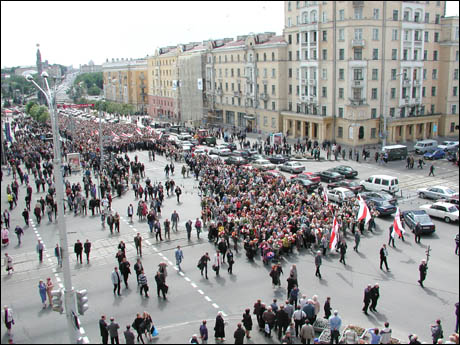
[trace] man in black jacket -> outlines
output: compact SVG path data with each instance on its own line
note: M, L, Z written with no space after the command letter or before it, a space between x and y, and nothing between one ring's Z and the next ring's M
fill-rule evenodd
M83 245L78 239L74 246L74 252L76 253L77 263L79 259L80 260L80 264L82 264L82 259Z
M124 257L120 265L120 271L123 276L126 288L128 288L128 277L130 273L131 275L130 264L127 260L126 257Z
M363 303L364 301L364 306L362 310L367 316L368 314L368 312L367 312L369 305L371 301L371 292L372 285L371 287L370 283L364 291L364 298Z
M287 328L289 325L290 321L289 316L285 310L284 309L284 305L280 305L279 309L276 313L276 321L278 328L278 339L282 340L281 339L281 335L285 333Z
M103 315L102 315L100 320L99 321L100 332L102 339L102 344L108 344L108 337L109 335L107 327L108 326L105 320L107 316Z
M85 243L84 244L84 250L86 257L88 265L89 263L89 259L91 248L91 241L90 243L88 239L87 239Z
M371 288L370 292L371 304L369 309L372 311L377 312L376 308L377 302L380 296L379 291L379 286L377 283Z
M236 344L244 344L245 331L243 330L242 325L243 324L239 323L237 324L237 328L234 333L235 343Z

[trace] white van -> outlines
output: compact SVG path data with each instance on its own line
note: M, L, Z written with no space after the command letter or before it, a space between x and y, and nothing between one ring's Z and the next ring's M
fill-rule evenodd
M417 154L423 154L427 152L431 152L435 151L438 145L438 142L435 140L431 139L427 139L427 140L418 141L415 145L414 147L416 155Z
M374 191L385 191L393 194L399 191L399 181L397 177L386 175L373 175L366 179L361 181L360 183L364 188L365 190Z

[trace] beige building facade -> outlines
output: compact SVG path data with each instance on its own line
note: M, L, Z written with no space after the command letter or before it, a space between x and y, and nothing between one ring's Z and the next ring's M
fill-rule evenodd
M107 62L102 65L104 92L104 96L105 100L113 102L129 104L133 105L136 111L142 114L146 112L147 108L147 89L148 85L147 74L147 59L141 59L129 60L121 59L112 59L112 62Z

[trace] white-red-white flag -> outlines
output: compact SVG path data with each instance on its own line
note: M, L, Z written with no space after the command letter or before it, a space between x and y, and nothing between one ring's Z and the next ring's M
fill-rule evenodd
M323 191L323 198L326 203L328 203L327 188L324 188Z
M138 128L136 128L136 132L141 136L142 136L142 133L140 129Z
M358 221L365 220L365 224L367 224L371 218L370 211L366 203L361 197L362 196L358 195L359 208L358 217Z
M329 248L331 249L335 248L336 245L338 240L339 226L339 225L335 216L333 220L333 224L330 239L329 244Z
M394 239L397 233L400 238L405 232L405 231L401 222L400 214L400 210L398 206L393 223L393 229L391 235Z

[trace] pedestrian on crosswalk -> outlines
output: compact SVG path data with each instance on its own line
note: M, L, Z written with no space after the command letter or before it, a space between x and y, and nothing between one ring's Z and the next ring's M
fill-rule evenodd
M148 292L149 288L147 283L147 279L145 275L143 270L142 269L140 273L138 276L138 283L140 286L140 293L141 297L142 295L143 290L145 294L145 297L149 298Z
M88 238L84 244L84 251L86 256L87 262L88 265L90 261L89 260L91 248L91 243Z
M180 265L184 257L183 252L180 246L177 246L177 248L175 252L176 264L176 265L180 272L182 270Z
M121 275L119 271L118 272L118 267L114 267L114 271L112 271L111 275L111 279L114 286L113 293L116 294L117 291L119 297L120 296L121 296L120 290L121 286Z
M62 255L63 255L61 247L60 248L59 244L56 244L56 246L54 250L54 254L57 259L58 263L58 264L62 269Z
M38 243L36 247L36 250L39 255L39 262L42 263L43 261L43 253L44 247L43 243L39 240L38 239Z
M174 228L177 233L178 229L178 226L179 216L176 210L174 210L174 211L171 215L172 228L174 231Z
M432 177L436 176L434 174L435 169L434 164L431 164L430 167L430 171L428 176L434 176Z
M77 240L77 241L74 245L74 251L76 255L76 260L78 264L78 260L80 259L80 264L82 264L82 260L83 244L79 241L81 240Z
M47 296L46 291L46 286L42 279L41 281L40 279L38 287L39 291L39 295L40 295L43 306L43 309L47 308L46 307L46 300Z
M18 240L18 246L22 245L21 244L21 238L24 234L24 232L22 228L18 225L17 225L15 229L15 232L17 236Z
M137 253L138 256L139 254L142 258L142 238L140 234L141 233L137 233L137 234L134 238L134 242Z
M13 264L13 260L11 256L10 257L8 253L5 253L4 264L6 270L8 275L12 274L13 270L14 272ZM10 272L11 270L11 274Z

